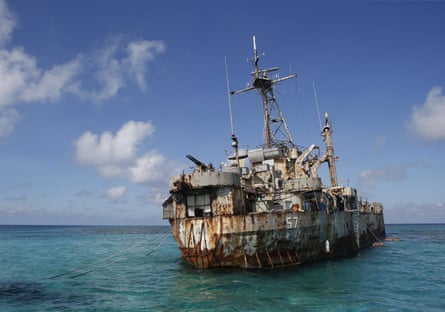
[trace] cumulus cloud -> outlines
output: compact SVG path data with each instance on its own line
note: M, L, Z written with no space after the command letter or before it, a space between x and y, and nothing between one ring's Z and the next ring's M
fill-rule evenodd
M445 140L445 97L442 93L442 87L434 87L429 92L424 103L420 106L413 107L410 120L406 126L415 134L426 140Z
M122 126L114 135L111 131L106 131L99 135L88 131L83 134L74 142L76 159L79 163L87 165L94 165L102 176L106 178L124 178L133 183L149 185L155 185L162 181L166 181L169 175L180 171L183 167L179 164L167 161L163 155L158 151L153 149L141 155L139 149L143 142L152 135L154 131L154 125L150 122L143 122L129 121Z
M75 142L76 150L76 158L81 163L108 166L133 160L136 156L137 149L141 142L153 134L154 128L151 122L142 122L130 121L123 125L121 129L117 131L115 135L108 131L103 132L100 136L89 131L81 135ZM117 170L111 166L106 171L111 172Z
M118 186L109 189L106 191L105 196L111 200L112 202L116 203L122 200L125 194L126 190L127 190L125 186Z
M21 103L44 101L57 101L62 93L71 88L69 87L80 68L80 63L78 58L65 64L55 65L51 69L45 70L39 69L35 58L27 54L22 47L17 47L9 50L3 49L0 50L0 76L2 79L2 83L0 87L0 110L6 106Z
M148 153L142 156L136 160L134 164L128 168L130 180L135 183L148 183L155 182L161 180L164 176L163 171L157 169L164 167L165 161L164 156L157 151L153 150Z
M130 42L121 37L111 40L102 48L93 52L80 54L62 64L56 64L47 69L39 67L37 58L25 52L25 48L19 46L7 47L6 43L11 41L13 31L17 22L15 16L9 9L5 1L0 0L0 136L5 136L12 132L15 125L19 120L19 114L16 106L26 103L56 101L66 94L71 94L87 101L102 102L117 95L120 89L126 85L127 80L136 82L141 90L145 90L147 85L145 77L148 67L148 62L153 61L156 55L161 53L166 49L163 41L136 40ZM83 85L82 81L88 81L88 86Z
M11 107L24 103L50 101L55 101L59 99L62 93L70 89L75 77L80 69L80 62L78 58L65 64L56 65L49 69L45 70L38 68L36 59L26 53L23 47L16 47L9 49L4 48L1 44L5 42L10 36L15 24L15 19L4 12L7 8L5 2L0 1L0 77L1 81L0 88L0 136L5 136L9 134L13 131L15 125L20 119L17 109Z

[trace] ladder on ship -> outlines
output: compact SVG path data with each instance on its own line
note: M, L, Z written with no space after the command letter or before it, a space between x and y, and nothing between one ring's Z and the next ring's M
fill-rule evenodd
M351 211L352 213L352 219L354 235L356 241L356 245L357 249L360 249L360 220L359 215L360 213L358 209Z

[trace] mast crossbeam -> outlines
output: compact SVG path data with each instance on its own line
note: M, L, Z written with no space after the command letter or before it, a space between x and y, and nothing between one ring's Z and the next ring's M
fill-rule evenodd
M262 97L264 121L264 137L266 146L270 147L277 145L287 145L294 146L293 140L289 129L277 102L273 86L278 83L298 76L296 74L292 74L285 77L274 79L270 79L267 75L267 73L280 69L277 67L266 69L260 69L258 64L259 58L256 48L256 40L254 35L253 37L253 60L254 69L251 74L252 76L252 86L240 90L229 92L233 95L244 93L255 89L259 91Z

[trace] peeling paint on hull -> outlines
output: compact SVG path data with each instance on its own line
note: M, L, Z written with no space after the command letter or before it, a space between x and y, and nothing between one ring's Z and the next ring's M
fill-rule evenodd
M181 251L182 258L197 268L223 267L266 268L293 266L308 262L347 256L355 254L359 249L369 246L377 239L373 236L383 238L385 234L383 222L383 215L367 214L360 214L359 219L361 224L360 241L358 245L354 229L354 212L336 212L331 214L315 212L301 214L289 212L276 212L234 216L223 216L216 218L209 217L177 220L172 222L174 237ZM326 240L330 246L327 250Z

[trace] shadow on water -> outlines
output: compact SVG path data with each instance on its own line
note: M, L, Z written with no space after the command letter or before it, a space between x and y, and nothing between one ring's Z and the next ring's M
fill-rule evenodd
M89 301L88 298L76 295L68 294L63 292L50 289L41 283L26 281L17 281L8 280L4 281L0 281L0 310L5 307L4 304L12 310L19 309L27 307L38 306L44 309L62 309L65 307L71 307L74 305L88 305Z
M17 301L29 302L45 300L45 293L42 285L34 282L16 281L0 281L0 297L2 301L12 302Z

